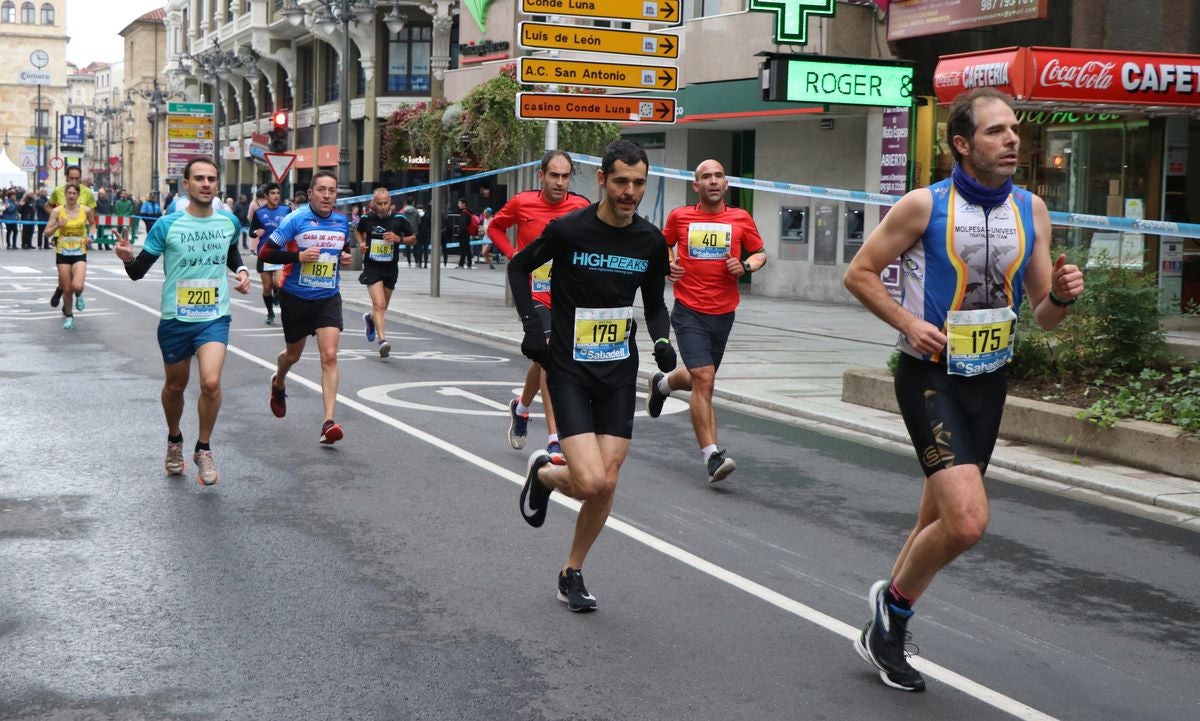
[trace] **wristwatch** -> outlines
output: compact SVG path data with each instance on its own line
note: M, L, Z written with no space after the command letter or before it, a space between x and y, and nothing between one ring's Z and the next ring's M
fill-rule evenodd
M754 272L754 270L748 262L749 261L742 261L742 266L745 272L745 273L749 274Z
M1066 301L1059 299L1054 293L1052 289L1048 295L1051 302L1054 306L1062 308L1068 307L1076 302L1077 298L1072 298Z

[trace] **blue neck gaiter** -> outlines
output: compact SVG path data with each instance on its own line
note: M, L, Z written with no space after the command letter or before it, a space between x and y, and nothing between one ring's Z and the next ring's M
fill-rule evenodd
M988 188L982 185L963 170L959 164L955 163L952 172L952 181L956 191L972 204L987 210L1002 205L1011 193L1013 185L1011 178L1006 178L1003 184L997 188Z

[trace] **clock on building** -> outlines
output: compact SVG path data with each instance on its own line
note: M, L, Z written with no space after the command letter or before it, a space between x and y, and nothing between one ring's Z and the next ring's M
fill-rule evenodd
M30 61L33 66L39 69L46 66L49 62L49 55L43 50L34 50L30 56Z

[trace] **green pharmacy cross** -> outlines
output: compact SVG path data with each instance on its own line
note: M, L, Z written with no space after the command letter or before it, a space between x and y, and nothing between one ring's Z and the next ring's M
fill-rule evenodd
M471 15L482 32L486 33L487 12L492 0L462 0L462 4L468 9Z
M807 44L807 23L809 15L818 15L833 16L835 12L835 0L750 0L749 9L755 11L772 12L776 13L775 44L794 44L803 45Z

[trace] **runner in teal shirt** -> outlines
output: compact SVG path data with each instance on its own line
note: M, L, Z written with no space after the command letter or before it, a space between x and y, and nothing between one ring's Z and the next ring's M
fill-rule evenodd
M237 249L241 223L230 213L215 206L212 199L218 187L218 171L211 159L197 158L187 163L181 183L190 201L185 210L172 213L154 225L140 254L135 258L128 237L119 233L115 250L131 279L140 280L161 256L166 276L162 291L158 340L164 361L165 381L161 397L168 428L167 450L164 466L169 475L184 473L183 438L180 424L193 354L197 359L200 377L199 432L193 456L201 486L211 486L220 480L209 444L221 402L220 378L227 347L231 316L227 270L236 273L236 291L246 295L250 289L250 277Z

